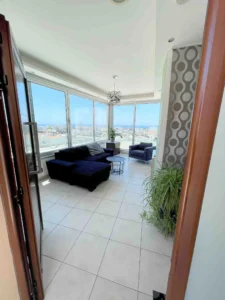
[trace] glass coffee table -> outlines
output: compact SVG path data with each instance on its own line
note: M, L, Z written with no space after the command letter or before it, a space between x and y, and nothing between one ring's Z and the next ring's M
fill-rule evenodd
M107 161L111 162L111 174L114 174L119 175L123 173L124 171L125 158L124 158L120 156L110 156L106 158L107 160Z

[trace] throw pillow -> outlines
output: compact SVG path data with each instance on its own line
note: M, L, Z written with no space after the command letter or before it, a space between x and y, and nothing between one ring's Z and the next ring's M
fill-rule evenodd
M90 143L92 144L88 144L87 146L89 150L89 151L92 156L98 154L103 153L104 151L101 146L97 143Z

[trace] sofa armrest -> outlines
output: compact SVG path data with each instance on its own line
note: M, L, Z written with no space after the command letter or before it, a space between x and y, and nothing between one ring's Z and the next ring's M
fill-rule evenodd
M69 181L70 177L70 175L72 171L76 165L75 163L66 161L53 159L53 160L46 161L46 163L48 171L50 177L53 178L65 181Z
M109 153L111 157L112 156L114 155L114 149L108 148L103 148L103 149L105 153Z
M153 150L154 150L157 148L154 146L150 147L146 147L144 150L144 155L145 161L148 161L152 159Z
M138 149L138 146L140 145L136 144L134 145L130 145L129 148L129 157L131 155L131 151L134 150Z

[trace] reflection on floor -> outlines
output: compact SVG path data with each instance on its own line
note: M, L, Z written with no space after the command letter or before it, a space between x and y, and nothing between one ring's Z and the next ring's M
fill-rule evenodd
M123 175L111 175L109 180L103 183L93 192L54 180L45 180L40 185L44 223L43 250L43 279L46 296L45 300L65 300L69 299L96 300L152 300L153 290L165 293L166 289L173 243L171 239L166 240L153 226L141 221L140 214L143 208L143 190L142 185L143 181L150 172L150 165L127 158L126 156L125 170Z

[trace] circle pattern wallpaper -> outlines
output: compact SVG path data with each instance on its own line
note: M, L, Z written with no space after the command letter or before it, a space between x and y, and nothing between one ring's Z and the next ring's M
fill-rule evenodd
M163 157L163 163L184 166L186 158L193 110L194 107L195 91L197 83L199 69L201 54L201 45L193 46L180 48L173 50L172 68L171 72L170 93L165 141L165 145Z

